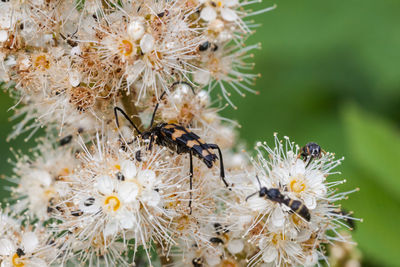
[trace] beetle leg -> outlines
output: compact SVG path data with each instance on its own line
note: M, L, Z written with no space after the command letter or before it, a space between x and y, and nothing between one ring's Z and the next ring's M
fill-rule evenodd
M225 177L224 167L222 153L218 145L214 144L208 144L208 146L212 149L217 149L219 154L220 166L220 174L221 178L227 188L230 185L226 182Z
M193 164L192 151L189 151L190 163L190 196L189 205L190 213L188 214L192 214L192 208L191 206L192 202L192 195L193 179Z
M152 146L155 140L154 134L152 133L150 137L150 140L148 150L151 151L152 150Z

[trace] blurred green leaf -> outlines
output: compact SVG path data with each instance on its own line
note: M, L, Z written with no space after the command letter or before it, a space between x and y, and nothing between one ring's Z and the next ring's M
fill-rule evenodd
M371 172L365 168L358 168L352 164L353 158L345 161L343 173L347 178L346 188L351 189L359 186L361 188L360 192L351 194L349 200L343 201L343 205L346 209L355 211L355 217L362 218L364 222L357 222L357 228L352 234L354 238L363 252L363 257L365 262L371 263L371 261L376 262L378 266L399 266L398 255L398 242L400 239L400 233L398 230L398 223L400 220L400 206L395 195L386 193L388 192L381 187L377 181L379 176L373 176Z
M400 167L398 163L400 156L400 137L397 129L387 121L364 111L354 104L349 104L342 107L342 113L347 149L347 158L343 173L349 178L347 188L361 187L361 191L350 196L350 200L343 203L345 207L356 211L355 216L365 220L353 234L363 252L365 258L379 262L379 266L398 266L398 249L397 244L400 239L400 233L397 228L400 220L400 181L399 177Z
M344 108L343 113L346 135L348 139L348 143L352 159L362 168L376 177L376 182L386 189L388 193L392 194L400 200L400 181L399 177L400 171L400 166L399 162L400 156L400 136L398 132L394 127L384 120L366 113L361 110L354 105L349 105Z

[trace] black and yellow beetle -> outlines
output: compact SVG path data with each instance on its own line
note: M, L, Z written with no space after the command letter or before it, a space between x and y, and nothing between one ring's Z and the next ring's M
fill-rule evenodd
M151 150L154 142L158 145L167 147L179 154L184 153L189 153L190 159L190 190L192 190L193 168L193 155L203 161L208 168L212 168L215 162L218 158L216 154L213 152L214 148L218 150L220 163L220 176L226 187L230 187L229 186L225 179L225 175L222 154L221 150L217 144L210 144L205 142L197 135L189 130L185 126L173 123L160 123L154 126L153 125L156 112L158 108L159 104L157 103L153 112L149 129L147 131L141 132L138 128L125 112L120 107L115 107L114 110L117 127L119 127L118 112L120 112L130 123L138 133L141 138L145 140L150 140L148 149ZM190 196L189 206L191 214L191 207L192 199ZM165 90L160 97L160 102L166 93ZM181 82L172 84L174 86Z
M304 203L299 200L295 200L288 197L282 194L278 188L272 188L268 189L267 187L262 187L259 179L257 175L256 176L256 177L260 187L260 190L250 195L246 198L246 201L251 197L257 194L258 193L260 197L264 197L274 202L275 202L286 205L288 207L294 212L303 218L307 221L310 221L311 217L310 213L308 209Z

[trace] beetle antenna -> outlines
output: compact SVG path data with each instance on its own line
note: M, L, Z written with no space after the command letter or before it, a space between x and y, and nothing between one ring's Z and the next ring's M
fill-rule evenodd
M178 81L174 82L171 86L171 88L172 88L179 84L184 84L190 87L192 92L193 92L194 96L195 94L196 96L195 91L192 85L187 82L183 81Z
M248 199L252 197L258 193L260 192L258 191L254 193L253 193L250 195L246 197L245 201L247 202Z
M256 191L258 192L256 192L252 194L247 197L246 196L246 201L250 198L254 196L255 195L261 191ZM261 184L257 174L256 173L256 178L258 182L260 189L261 190Z
M257 174L256 173L256 178L258 182L260 189L261 191L261 184Z
M114 107L114 112L116 120L117 127L119 128L118 114L117 111L119 111L130 123L135 129L138 133L140 135L142 134L140 130L138 128L129 117L122 109L118 107Z

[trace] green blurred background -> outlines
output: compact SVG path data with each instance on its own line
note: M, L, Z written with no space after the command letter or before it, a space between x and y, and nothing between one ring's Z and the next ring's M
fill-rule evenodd
M226 109L222 115L236 119L243 125L240 130L241 138L251 146L258 140L272 141L273 132L288 136L301 145L313 140L326 149L346 158L340 170L348 182L340 189L344 191L359 187L361 191L351 195L343 204L346 209L355 211L356 216L364 219L353 234L363 253L363 266L400 266L400 136L399 132L400 114L400 0L349 0L345 1L297 0L281 0L274 2L267 0L262 5L266 7L276 3L278 9L253 18L262 25L248 43L261 42L263 49L255 53L257 66L255 71L262 74L255 87L262 93L258 96L249 94L246 98L233 96L234 103L238 106L238 110ZM0 149L0 171L8 176L12 172L7 160L11 156L8 147L27 149L30 145L23 142L23 138L6 144L5 139L12 127L7 118L12 114L6 110L14 103L4 93L0 99Z

